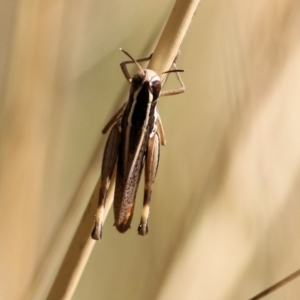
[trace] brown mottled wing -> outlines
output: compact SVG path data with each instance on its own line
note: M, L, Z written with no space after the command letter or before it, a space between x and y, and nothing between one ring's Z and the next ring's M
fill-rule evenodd
M147 131L144 129L140 129L139 134L132 135L140 139L136 141L129 141L129 146L128 157L125 161L125 143L121 143L122 147L118 160L116 184L114 202L114 207L115 225L118 231L124 233L129 228L133 214L136 195L144 163L145 151L147 143L148 137Z

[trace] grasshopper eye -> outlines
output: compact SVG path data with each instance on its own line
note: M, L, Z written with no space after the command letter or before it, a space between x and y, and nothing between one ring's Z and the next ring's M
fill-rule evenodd
M151 89L153 96L153 100L156 100L159 96L161 89L161 82L160 80L156 80L152 82L151 85Z
M143 83L144 77L142 74L138 73L134 75L132 79L131 84L134 89L136 89Z

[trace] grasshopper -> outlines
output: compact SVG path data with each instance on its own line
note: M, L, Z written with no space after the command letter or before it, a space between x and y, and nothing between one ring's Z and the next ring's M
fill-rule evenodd
M116 229L122 233L126 232L130 226L133 214L136 195L142 171L145 164L145 179L144 196L142 214L140 223L138 227L138 234L145 235L148 233L148 223L149 211L152 189L158 168L159 158L160 144L165 145L166 143L162 123L157 110L157 102L159 97L183 93L185 89L184 85L178 73L183 71L177 69L176 65L177 55L172 66L174 68L161 74L168 74L174 71L182 87L177 89L165 91L161 91L163 83L157 73L149 69L144 69L140 66L139 62L150 60L152 55L146 58L136 60L128 53L125 50L121 49L131 60L125 61L120 64L122 72L127 80L130 84L130 88L128 101L118 111L107 124L102 131L105 134L112 126L105 148L103 156L101 173L99 199L94 228L91 235L93 239L98 240L102 237L102 230L104 219L104 211L107 194L115 166L117 163L116 184L114 198L114 216ZM131 78L126 65L130 63L135 63L140 70Z

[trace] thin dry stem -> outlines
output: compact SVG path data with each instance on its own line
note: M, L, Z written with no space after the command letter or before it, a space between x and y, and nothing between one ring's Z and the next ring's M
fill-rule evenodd
M96 210L91 210L92 203L95 203L93 196L89 202L87 209L79 225L72 242L61 266L55 281L51 288L48 299L71 299L91 252L95 242L91 240L90 236L91 226L90 220L94 215ZM161 73L169 69L173 61L179 50L181 44L200 0L177 0L173 8L162 34L154 51L153 56L149 64L148 68L154 69L157 73ZM112 194L107 198L107 203L112 203ZM97 194L95 188L93 195Z
M300 276L300 269L299 269L285 278L268 288L261 292L255 296L249 299L250 300L257 300L261 299L277 290L288 283Z

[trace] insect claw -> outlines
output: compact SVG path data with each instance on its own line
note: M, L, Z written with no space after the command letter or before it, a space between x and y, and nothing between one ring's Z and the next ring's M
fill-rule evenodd
M142 219L138 227L138 234L143 236L147 234L148 232L148 224L143 222Z
M102 238L102 224L98 224L96 223L93 230L91 234L91 237L96 240L98 240Z

